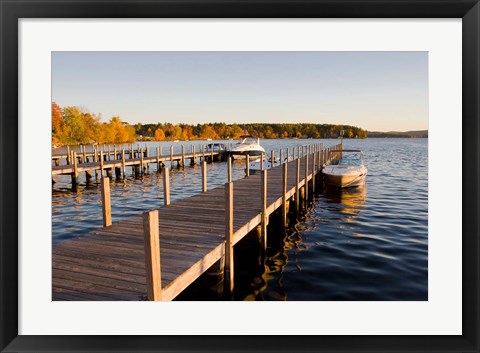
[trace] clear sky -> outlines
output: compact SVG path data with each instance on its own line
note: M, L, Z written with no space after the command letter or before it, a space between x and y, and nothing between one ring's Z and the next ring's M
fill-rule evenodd
M52 52L52 100L61 106L80 106L92 113L101 114L103 122L116 115L130 123L154 123L163 122L197 124L210 122L243 123L255 122L264 123L326 123L354 125L372 131L400 131L428 129L428 52Z

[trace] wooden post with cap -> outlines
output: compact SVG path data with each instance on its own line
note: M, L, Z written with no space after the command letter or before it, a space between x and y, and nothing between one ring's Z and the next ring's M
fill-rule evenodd
M159 222L159 215L158 210L153 210L143 213L143 219L144 245L145 253L146 282L147 292L147 297L149 301L158 301L162 300L161 266L160 257L160 245Z
M225 270L226 288L231 294L234 289L234 260L233 237L233 182L229 182L225 184Z

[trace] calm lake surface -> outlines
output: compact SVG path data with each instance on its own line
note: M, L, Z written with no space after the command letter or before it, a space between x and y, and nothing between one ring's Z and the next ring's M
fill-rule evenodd
M234 251L243 255L237 256L234 300L428 300L428 139L365 139L361 140L344 140L344 147L364 150L368 174L365 187L342 190L327 188L320 191L302 216L291 223L291 230L286 233L279 229L269 229L269 246L265 263L258 266L258 252L251 239L239 242ZM52 191L52 231L54 243L73 237L80 236L93 229L102 227L100 191L98 180L87 184L82 172L78 189L72 192L69 176L56 176ZM162 174L156 174L156 167L152 165L148 175L135 179L129 167L126 173L131 173L125 181L111 181L112 218L114 222L163 205ZM184 169L173 168L171 175L171 196L172 202L201 192L201 168L188 166ZM267 151L321 142L327 147L336 144L339 140L261 140ZM227 176L226 163L208 164L208 189L225 184ZM214 300L221 299L198 284L193 285L177 299L183 300ZM162 146L165 155L173 144L176 153L180 153L181 144L185 144L185 151L189 151L192 143L197 147L206 141L189 142L139 143L140 147L149 144L151 154L155 153L156 146ZM233 166L233 179L244 178L244 163L236 162Z

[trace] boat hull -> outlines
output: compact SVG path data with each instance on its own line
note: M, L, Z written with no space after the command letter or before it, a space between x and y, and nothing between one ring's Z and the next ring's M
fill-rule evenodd
M343 188L360 186L365 184L365 180L366 176L365 174L345 175L334 175L326 173L323 173L324 179L325 184L332 186Z
M249 150L251 151L229 151L226 153L234 159L246 159L246 156L249 155L251 159L251 157L255 157L257 158L261 156L263 152L264 151Z

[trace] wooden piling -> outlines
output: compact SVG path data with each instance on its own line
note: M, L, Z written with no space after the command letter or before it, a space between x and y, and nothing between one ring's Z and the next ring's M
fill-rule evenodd
M125 151L126 150L122 149L122 168L123 178L127 177L126 176L126 164L125 155Z
M140 154L140 173L143 174L144 172L144 155L143 148L139 150Z
M271 168L274 168L274 150L271 150Z
M268 223L267 206L267 169L263 170L262 171L261 185L262 205L262 218L261 222L262 240L262 248L263 248L265 252L267 248L267 227Z
M173 146L174 145L170 146L170 167L173 168Z
M102 149L100 152L100 176L103 177L104 164L103 151Z
M206 192L207 190L207 168L205 160L204 162L203 160L201 164L202 168L202 192Z
M192 153L193 157L192 158L191 163L192 167L194 165L196 165L196 160L195 145L192 145Z
M83 152L82 150L83 155L83 159L82 161L83 163L87 163L86 150L86 146L83 146Z
M246 156L246 176L248 177L250 174L250 161L248 153Z
M225 270L226 288L231 294L234 289L234 260L233 237L233 182L225 183Z
M163 178L164 196L164 203L165 205L169 205L170 203L170 185L169 168L165 167L164 170Z
M282 181L282 224L285 229L287 225L287 199L286 195L287 191L288 169L288 163L284 163L282 166L283 170Z
M211 160L212 164L214 160L214 145L215 144L211 143Z
M102 200L103 226L107 227L112 225L111 208L110 191L110 179L107 177L103 177L102 180L102 186L101 190Z
M78 167L77 162L78 164L76 152L72 152L72 156L73 168L74 168L72 178L72 185L75 186L77 185L78 181Z
M307 206L308 202L309 193L308 186L309 185L308 180L309 173L307 172L309 171L308 164L309 163L308 160L309 160L308 155L309 154L305 153L305 181L304 185L305 193L305 207Z
M156 150L156 159L157 167L157 171L160 171L161 167L160 166L160 153L159 148L161 147L157 147Z
M231 157L230 155L227 159L227 181L228 183L232 182L232 162Z
M159 217L158 210L151 210L143 214L144 245L145 253L146 282L147 292L147 297L149 301L158 301L162 300L161 272L160 251Z
M279 163L280 165L283 164L282 156L283 158L282 153L282 149L280 149L279 154L279 158L280 162Z
M182 145L181 148L181 163L182 165L180 166L184 167L185 165L185 154L184 145Z
M300 174L300 158L297 158L296 178L295 197L295 209L298 215L300 203L299 202L300 193L299 192Z
M67 144L66 148L67 150L66 164L69 165L71 164L71 153L70 148Z

